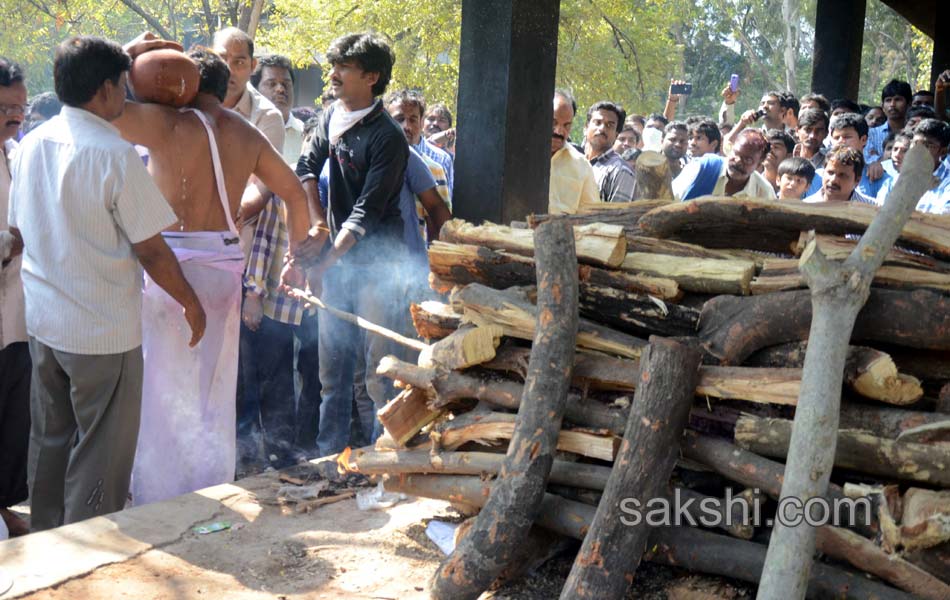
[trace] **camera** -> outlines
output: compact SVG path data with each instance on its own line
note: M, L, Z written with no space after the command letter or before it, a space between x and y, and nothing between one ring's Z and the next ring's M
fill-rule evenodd
M754 114L754 120L757 121L762 118L766 115L767 111L765 108L759 108Z

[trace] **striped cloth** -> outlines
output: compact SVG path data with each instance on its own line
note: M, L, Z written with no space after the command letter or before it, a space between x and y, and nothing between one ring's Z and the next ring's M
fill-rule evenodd
M289 248L289 233L286 225L285 204L276 196L272 196L258 217L258 222L255 230L244 281L246 289L261 296L264 316L284 324L299 325L306 310L300 302L279 291L282 270L284 263L283 259ZM313 314L314 308L308 314Z

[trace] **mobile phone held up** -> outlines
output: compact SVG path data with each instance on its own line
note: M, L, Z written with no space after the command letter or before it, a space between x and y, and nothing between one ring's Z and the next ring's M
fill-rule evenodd
M735 93L738 90L739 76L738 74L732 74L730 78L730 84L729 84L731 92Z
M670 94L681 95L690 95L692 91L692 83L684 83L682 84L672 84L670 87Z

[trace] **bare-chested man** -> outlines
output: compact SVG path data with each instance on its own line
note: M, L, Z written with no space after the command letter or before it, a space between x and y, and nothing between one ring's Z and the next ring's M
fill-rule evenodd
M131 488L136 505L157 501L234 479L235 461L235 397L237 377L240 307L244 258L238 239L237 216L245 186L252 173L286 202L291 254L297 253L307 237L309 219L306 197L298 179L265 137L239 114L223 107L229 76L228 66L212 52L200 48L188 54L198 64L201 77L198 95L189 108L179 110L156 104L128 103L122 118L114 122L126 139L150 149L149 170L180 221L163 234L209 314L206 337L194 351L187 348L187 333L173 317L173 301L147 279L143 306L145 367L142 418ZM133 57L152 48L175 46L170 42L142 38L126 46ZM304 281L289 270L285 274L286 282L298 285Z

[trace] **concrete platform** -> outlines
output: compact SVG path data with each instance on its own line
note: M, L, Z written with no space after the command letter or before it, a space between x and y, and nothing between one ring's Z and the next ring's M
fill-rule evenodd
M425 520L446 511L447 503L430 500L410 500L383 511L358 511L353 498L317 508L308 514L298 514L276 504L277 489L282 485L274 472L207 489L163 502L136 508L0 543L0 567L13 581L13 586L0 599L123 599L160 600L223 599L234 600L326 598L426 598L425 585L443 556L424 534ZM223 520L232 524L231 529L203 535L194 532L195 526Z

